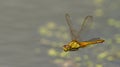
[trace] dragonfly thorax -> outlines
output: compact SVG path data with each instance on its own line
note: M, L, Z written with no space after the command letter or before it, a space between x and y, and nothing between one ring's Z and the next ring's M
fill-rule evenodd
M72 41L68 43L68 44L63 46L64 51L75 51L79 49L80 47L80 45L78 41L74 40L72 40Z
M80 46L79 42L75 40L72 40L68 45L72 48L79 48Z

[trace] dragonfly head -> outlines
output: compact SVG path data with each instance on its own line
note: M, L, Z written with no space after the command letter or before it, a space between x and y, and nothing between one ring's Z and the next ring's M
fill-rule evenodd
M70 46L66 45L64 45L63 48L64 51L66 52L70 50Z

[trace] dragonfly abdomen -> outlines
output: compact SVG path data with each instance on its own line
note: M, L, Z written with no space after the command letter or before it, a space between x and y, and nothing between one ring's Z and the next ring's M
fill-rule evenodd
M97 39L99 40L87 41L80 42L80 46L81 48L85 47L89 45L95 45L93 44L103 43L105 41L101 39Z

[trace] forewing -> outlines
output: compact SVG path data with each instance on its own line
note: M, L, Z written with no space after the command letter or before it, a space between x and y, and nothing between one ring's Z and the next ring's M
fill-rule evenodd
M87 32L90 28L91 29L92 24L93 20L93 17L91 16L86 16L82 24L81 23L81 27L77 34L77 39L81 41L82 41L82 37L83 35L81 34L85 34L85 31L87 34L86 30Z
M77 38L74 32L75 32L72 25L71 21L70 16L67 12L65 15L65 16L67 23L69 27L71 38L73 40L75 40Z

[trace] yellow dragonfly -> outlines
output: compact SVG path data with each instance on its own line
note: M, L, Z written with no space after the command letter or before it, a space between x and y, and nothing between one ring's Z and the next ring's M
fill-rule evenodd
M65 17L70 30L71 38L72 39L71 42L70 42L66 45L63 46L63 49L65 52L70 51L76 51L80 48L83 48L89 46L87 45L99 44L97 43L102 43L106 40L104 40L100 38L93 38L89 40L85 41L79 41L78 39L81 32L86 26L88 23L92 22L93 17L91 16L86 16L82 24L80 30L76 33L78 34L75 34L72 26L70 17L68 13L64 15L66 16Z

